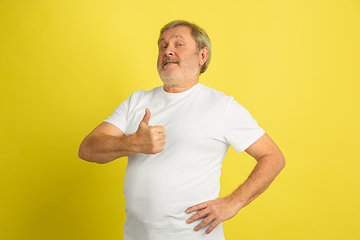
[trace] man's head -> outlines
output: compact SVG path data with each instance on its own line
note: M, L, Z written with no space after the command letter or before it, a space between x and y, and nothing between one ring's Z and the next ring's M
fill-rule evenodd
M159 52L157 66L160 77L164 83L165 88L172 87L188 88L195 84L199 81L199 75L206 70L209 62L210 39L207 37L206 33L195 25L184 21L173 21L164 26L161 30L158 42L159 48Z
M160 35L158 40L158 44L160 43L161 35L166 31L179 26L185 26L189 28L190 28L192 37L195 41L197 45L197 52L205 47L208 49L208 54L207 61L202 65L200 73L204 73L208 67L209 64L211 59L211 41L205 30L204 30L195 24L184 20L174 20L163 26L163 27L160 31Z

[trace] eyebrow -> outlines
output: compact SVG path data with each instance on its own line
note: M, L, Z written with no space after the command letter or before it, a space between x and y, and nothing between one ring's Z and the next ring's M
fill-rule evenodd
M173 37L171 38L179 38L184 39L181 35L177 35ZM163 38L159 39L159 40L158 44L159 43L165 40L165 38Z

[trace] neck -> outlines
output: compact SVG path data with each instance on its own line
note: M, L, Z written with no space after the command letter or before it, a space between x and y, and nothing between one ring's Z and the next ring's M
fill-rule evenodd
M165 84L164 85L164 91L168 92L169 93L179 93L184 92L190 89L195 86L195 85L199 83L199 80L195 81L194 81L179 85Z

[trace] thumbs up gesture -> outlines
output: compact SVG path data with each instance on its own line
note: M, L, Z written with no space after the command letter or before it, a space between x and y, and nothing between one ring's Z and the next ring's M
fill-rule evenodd
M151 126L150 127L149 122L151 115L150 110L146 108L145 114L142 120L139 125L138 129L135 133L134 135L136 139L136 147L137 145L139 151L138 152L146 154L154 154L162 152L164 150L164 146L166 142L165 137L166 139L165 129L164 127L159 125L155 126Z

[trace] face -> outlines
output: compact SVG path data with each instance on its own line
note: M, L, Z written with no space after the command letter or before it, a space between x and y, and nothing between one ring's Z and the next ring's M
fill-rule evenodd
M200 69L205 62L207 57L207 49L198 51L195 40L192 37L190 28L183 26L180 26L173 28L166 31L161 35L159 43L159 52L157 64L158 73L165 86L178 86L199 81Z

